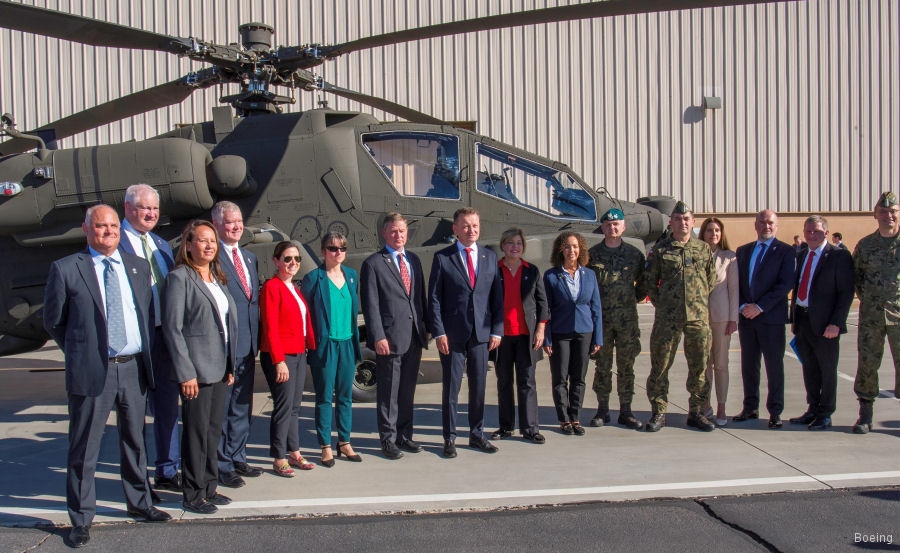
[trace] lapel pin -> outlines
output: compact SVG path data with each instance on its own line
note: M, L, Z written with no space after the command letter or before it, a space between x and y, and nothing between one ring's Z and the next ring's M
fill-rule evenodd
M132 272L133 274L137 274L136 268L132 268Z

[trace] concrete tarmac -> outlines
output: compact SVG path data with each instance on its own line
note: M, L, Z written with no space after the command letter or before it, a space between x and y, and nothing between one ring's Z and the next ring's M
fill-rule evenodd
M739 497L722 508L740 509L742 496L770 492L828 491L834 489L900 486L900 402L893 397L894 369L888 352L880 370L882 396L875 404L875 430L866 436L852 435L851 428L857 417L857 403L851 387L856 367L856 307L850 317L850 333L842 337L837 410L832 430L815 433L786 421L804 412L806 404L799 361L786 353L785 427L780 430L767 430L764 407L761 420L735 423L706 434L684 427L687 404L685 360L681 354L671 369L668 426L656 434L631 431L615 425L617 399L612 397L613 425L589 429L583 438L559 434L550 394L548 362L538 365L538 388L544 445L536 445L517 437L495 442L501 450L492 456L467 448L466 387L460 392L459 457L450 461L441 457L440 384L421 384L416 395L416 438L426 449L393 462L381 456L373 404L354 404L353 444L365 461L356 464L339 459L332 469L320 466L313 426L312 394L305 395L301 419L302 453L317 464L313 471L298 471L292 480L274 476L267 453L270 400L262 374L258 373L249 454L251 464L267 470L241 489L219 489L235 501L209 518L183 512L178 494L163 491L161 508L180 520L212 520L269 517L306 517L479 511L601 501L628 501L651 498ZM61 352L50 346L36 352L0 359L0 522L8 527L66 526L65 485L67 414ZM128 522L118 474L118 455L114 415L104 438L97 475L98 514L94 524ZM649 369L648 342L654 309L641 305L643 352L636 363L637 387L633 406L642 421L650 416L644 385ZM732 415L741 410L742 396L737 335L731 341L731 386L726 410ZM495 379L489 373L485 430L497 429ZM899 540L897 518L872 521L873 531L890 532ZM597 406L594 393L588 388L581 423L587 424ZM766 382L763 369L761 397L765 398ZM827 517L813 524L828 525ZM437 357L433 348L426 356Z

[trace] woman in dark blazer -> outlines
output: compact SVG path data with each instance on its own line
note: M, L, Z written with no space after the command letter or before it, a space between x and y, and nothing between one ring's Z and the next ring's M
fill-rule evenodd
M221 435L225 407L226 387L234 384L233 369L236 363L235 349L231 347L238 331L234 314L236 306L227 288L225 278L218 263L219 240L215 229L209 221L193 220L183 231L174 269L167 274L163 308L163 334L171 357L174 374L181 387L183 428L182 433L183 506L185 510L202 514L215 514L218 505L227 505L232 500L217 492L218 476L217 448Z
M544 282L550 314L550 320L545 329L544 351L550 356L553 398L562 433L581 436L586 432L579 422L580 411L584 393L586 371L590 355L596 353L602 345L602 313L598 287L595 272L585 268L589 257L586 240L579 233L567 231L560 234L554 241L550 261L553 267L544 274Z
M306 301L292 281L299 269L301 258L298 244L288 241L281 241L275 248L272 258L278 272L264 284L260 297L261 333L260 362L273 397L273 410L270 422L270 454L273 458L273 471L279 476L291 478L294 474L293 467L308 471L314 467L299 452L299 417L307 367L307 351L315 347L310 313Z
M341 233L329 232L322 239L321 244L324 263L304 276L301 288L311 310L315 349L309 352L308 356L316 394L315 418L318 438L322 451L321 461L323 466L330 467L335 465L331 446L332 402L333 398L337 429L337 456L345 455L348 460L358 462L362 460L354 451L349 441L352 421L352 386L357 364L362 358L360 350L357 317L359 309L357 272L342 265L346 256L347 240Z
M526 243L524 231L518 227L512 227L501 234L500 247L505 256L498 261L500 278L504 292L504 334L498 349L496 367L500 428L492 434L492 439L504 439L511 436L516 422L516 404L513 394L513 383L514 379L518 403L519 427L523 437L537 444L544 444L545 438L539 431L535 377L535 366L541 355L541 347L544 342L545 323L549 315L543 281L537 268L522 259Z

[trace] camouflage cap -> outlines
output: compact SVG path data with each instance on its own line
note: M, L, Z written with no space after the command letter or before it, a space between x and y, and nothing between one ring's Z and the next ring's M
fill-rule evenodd
M897 195L891 191L887 191L882 193L878 200L876 204L877 207L881 207L888 208L898 204L898 200Z
M615 221L624 220L624 213L619 209L615 208L611 208L605 212L602 216L600 220L601 223L607 221Z
M671 214L671 215L680 214L684 214L693 213L690 207L684 202L679 200L676 203Z

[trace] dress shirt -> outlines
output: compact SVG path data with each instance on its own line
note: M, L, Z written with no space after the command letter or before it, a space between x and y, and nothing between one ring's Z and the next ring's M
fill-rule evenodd
M126 218L121 222L121 229L124 231L124 235L129 241L136 256L146 259L141 234L130 223ZM164 280L168 272L167 262L157 247L152 237L148 237L147 242ZM161 326L162 317L161 300L159 293L158 285L151 277L156 327Z
M478 249L477 242L467 247L471 249L471 255L473 270L477 278L478 270ZM468 270L467 252L465 250L466 247L458 239L456 243L458 248L463 266Z
M228 344L229 339L228 332L228 314L229 308L228 299L223 290L221 285L217 281L209 282L204 281L204 282L216 301L217 312L219 316L224 332L224 338L225 344Z
M561 267L564 280L572 297L573 301L577 299L581 286L581 271L580 273L581 266L579 265L575 272L574 277L563 267Z
M399 257L402 253L403 259L408 271L412 281L412 274L411 265L409 262L407 255L404 250L396 250L386 245L385 247L388 252L391 256L393 260L399 271L400 267L399 262L400 264ZM465 258L464 263L465 265Z
M821 259L826 242L824 242L815 250L810 250L810 253L815 252L810 269L809 279L807 284L808 288L807 291L808 293L810 287L818 264ZM807 308L809 307L809 303L810 297L807 293L806 300L799 300L799 289L798 287L798 296L796 301L796 305ZM801 269L800 278L802 281L802 275L808 258L804 258Z
M233 263L234 259L233 249L238 249L238 258L243 268L244 275L247 279L247 285L248 289L252 287L250 279L250 274L249 269L239 247L236 245L228 245L221 241L220 240L220 245L225 249L225 253L229 261Z
M142 349L142 343L137 313L131 286L126 274L126 270L119 251L115 250L108 258L112 261L111 265L118 279L121 295L127 342L125 346L121 351L116 352L109 350L109 357L138 354ZM104 316L106 316L106 293L104 281L104 272L106 268L104 261L108 257L89 247L93 265L97 277L104 308Z
M300 327L304 329L307 327L307 313L306 306L304 302L300 297L297 291L295 286L291 283L284 283L286 287L293 296L297 303L301 314L300 321Z

